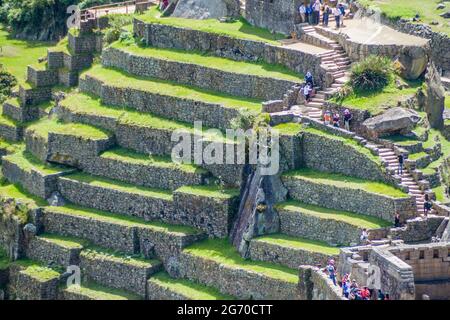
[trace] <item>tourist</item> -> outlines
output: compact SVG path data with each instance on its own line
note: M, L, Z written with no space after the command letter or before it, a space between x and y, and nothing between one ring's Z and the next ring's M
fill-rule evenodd
M369 290L368 287L363 287L360 291L361 298L364 300L369 300L371 295Z
M432 208L432 204L429 198L429 195L427 194L425 194L424 210L424 214L426 218L427 217L429 213Z
M345 10L345 6L341 3L339 3L338 8L340 12L340 20L341 24L340 25L341 27L345 27L344 24Z
M305 76L305 82L306 84L310 84L311 87L314 87L314 79L312 73L308 71Z
M325 5L323 9L323 16L322 25L326 27L328 27L329 17L332 11L330 7L327 5Z
M385 298L385 296L381 289L378 289L378 300L384 300Z
M342 293L344 297L348 299L349 298L350 290L350 283L349 279L345 279L347 280L343 281L342 286Z
M303 93L306 103L310 102L311 96L311 88L309 83L305 84L305 85L303 89Z
M303 23L307 23L306 11L306 7L304 3L303 2L299 8L299 11L301 19L302 24Z
M324 114L324 124L326 125L330 125L332 120L332 114L330 110L326 110Z
M350 131L350 122L352 119L352 115L349 110L350 109L345 109L344 112L344 125L346 130L349 131Z
M306 6L306 17L308 21L308 22L311 26L313 23L313 9L311 5L307 5L309 6Z
M160 0L160 7L161 11L164 11L169 5L169 0L162 0L162 3Z
M314 25L318 25L320 20L320 16L321 4L319 0L316 0L313 5L313 11L314 21Z
M387 293L386 292L384 300L390 300L390 295Z
M340 117L338 113L335 113L333 117L333 126L337 128L341 127L340 126Z
M327 269L330 279L332 280L334 285L337 286L336 281L336 272L335 263L334 259L330 259L328 265L327 264Z
M367 229L363 228L361 233L360 240L362 244L365 244L369 242L368 239L369 239L369 235Z
M341 12L338 7L334 7L332 11L335 18L336 25L336 29L339 29L340 25L340 20Z
M401 226L400 221L400 214L397 212L395 215L394 224L395 228L399 228Z
M398 158L398 175L403 175L403 169L404 159L404 155L400 153L397 158Z

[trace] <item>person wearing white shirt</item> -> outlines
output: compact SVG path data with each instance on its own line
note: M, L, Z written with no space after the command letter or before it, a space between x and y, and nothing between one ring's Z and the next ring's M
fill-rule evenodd
M306 17L306 8L304 3L303 2L299 8L299 11L301 18L302 23L306 23L307 22Z

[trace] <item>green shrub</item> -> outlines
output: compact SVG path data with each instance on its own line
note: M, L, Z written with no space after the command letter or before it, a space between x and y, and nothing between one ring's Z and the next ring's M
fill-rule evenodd
M122 34L125 33L130 33L123 30L123 27L132 23L132 16L130 15L110 15L112 16L109 16L108 24L109 22L109 27L105 30L104 37L105 42L109 44L116 41L120 39Z
M390 83L394 75L394 67L393 63L389 58L380 56L372 55L357 63L352 67L350 79L350 84L354 91L380 91Z
M15 77L10 73L3 68L4 67L0 65L0 102L3 102L10 94L11 96L12 89L17 85L17 81Z

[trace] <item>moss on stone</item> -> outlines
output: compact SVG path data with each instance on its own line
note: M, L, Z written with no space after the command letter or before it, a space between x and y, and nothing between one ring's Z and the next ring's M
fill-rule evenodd
M188 85L181 85L173 82L152 78L135 76L114 68L106 68L99 65L95 65L80 76L89 76L98 79L108 85L120 88L128 88L150 92L157 94L169 96L182 99L189 99L206 103L217 104L230 108L237 109L243 108L255 112L261 112L262 100L233 96L226 94L209 90L203 89Z
M305 168L289 171L284 174L285 176L301 180L308 180L312 182L322 184L334 186L339 188L343 188L359 190L363 190L367 192L383 195L395 198L405 198L409 196L399 189L381 182L376 182L347 176L340 174L321 172Z
M1 186L0 189L0 196L6 198L12 198L20 201L32 206L42 206L46 205L46 201L45 200L31 194L24 190L21 186L12 184L7 184L9 185Z
M6 251L1 248L0 249L0 270L4 270L8 268L10 264L10 260L6 253Z
M193 300L232 300L233 297L221 293L217 290L213 288L209 287L184 279L174 279L170 277L167 273L163 272L159 272L151 277L149 281L159 286Z
M270 235L259 237L252 240L253 241L264 242L270 244L288 248L299 249L311 252L319 253L329 255L338 255L341 249L329 245L325 242L294 237L283 234L273 234Z
M265 275L267 277L291 283L298 283L299 280L297 271L286 267L264 262L259 262L243 259L234 247L230 244L228 239L208 239L192 245L185 249L183 252L207 260L211 260L222 265L232 268L245 270Z
M285 67L280 65L275 65L262 62L253 62L237 61L205 54L200 52L188 51L190 52L174 49L167 49L151 47L142 47L135 44L131 45L127 45L119 41L111 45L112 47L136 55L146 57L151 57L164 60L171 61L194 64L227 72L257 76L296 82L303 82L303 75L296 73Z
M376 229L390 226L392 225L390 222L374 217L350 212L331 209L326 208L314 205L307 204L296 201L288 201L281 203L277 204L277 209L281 210L285 210L313 216L322 219L327 219L345 222L359 228Z
M171 17L161 17L159 11L156 7L147 11L143 14L137 16L137 19L147 23L160 24L201 31L214 34L228 36L232 38L251 40L278 45L280 44L277 40L285 39L285 36L277 33L273 34L267 29L257 27L250 25L243 17L233 22L223 23L216 19L208 19L200 20Z

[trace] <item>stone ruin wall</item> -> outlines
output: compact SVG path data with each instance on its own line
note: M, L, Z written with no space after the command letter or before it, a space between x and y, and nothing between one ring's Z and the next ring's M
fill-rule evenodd
M266 28L272 31L285 34L289 34L295 29L295 25L300 23L301 19L298 10L303 0L246 0L245 17L250 23L259 27Z

